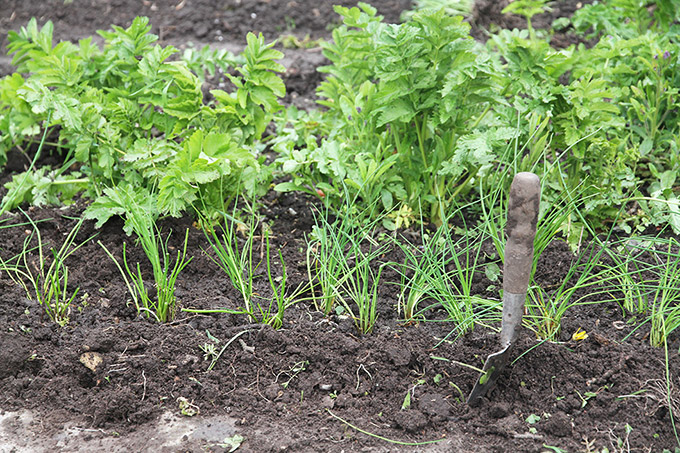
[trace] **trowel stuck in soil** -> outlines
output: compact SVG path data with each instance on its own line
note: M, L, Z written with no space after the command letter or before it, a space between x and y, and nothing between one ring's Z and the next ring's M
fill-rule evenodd
M511 185L508 209L507 229L508 239L506 244L503 277L503 307L502 324L500 337L502 350L489 355L484 365L482 374L470 394L467 401L469 405L477 405L482 397L493 387L506 365L512 348L517 338L520 329L533 258L533 246L536 230L540 198L540 180L534 173L523 172L516 175Z

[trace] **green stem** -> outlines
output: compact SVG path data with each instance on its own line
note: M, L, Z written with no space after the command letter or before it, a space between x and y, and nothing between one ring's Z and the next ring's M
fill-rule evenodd
M366 435L391 443L400 445L411 446L418 446L436 443L440 442L446 439L440 439L428 441L418 442L406 442L393 440L376 434L371 433L360 428L352 424L331 412L330 409L326 409L329 414L336 419L353 429Z
M527 17L527 28L529 32L530 38L532 41L536 39L535 31L532 26L530 17Z
M53 181L49 184L56 185L63 185L74 184L87 183L89 182L89 178L81 178L79 179L63 180L57 181Z
M486 115L492 106L488 103L484 111L480 114L471 127L470 130L473 131L475 130L481 121ZM503 96L507 88L507 86L500 95Z
M421 154L423 161L423 166L426 167L428 162L426 156L424 146L424 141L423 137L425 128L427 124L426 118L419 127L417 119L416 121L416 128L418 140L418 144Z

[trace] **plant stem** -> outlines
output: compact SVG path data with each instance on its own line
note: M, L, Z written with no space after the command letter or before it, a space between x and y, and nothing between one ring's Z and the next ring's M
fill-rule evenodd
M430 441L416 442L406 442L394 440L366 431L354 425L340 417L336 415L327 408L326 410L330 415L344 424L357 431L363 434L394 444L408 446L418 446L431 444L441 442L447 439L439 439Z

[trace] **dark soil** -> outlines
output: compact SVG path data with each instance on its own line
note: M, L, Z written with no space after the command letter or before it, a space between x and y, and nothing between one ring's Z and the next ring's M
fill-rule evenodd
M127 442L116 451L228 451L223 438L184 436L171 448L150 429L169 412L180 418L182 397L201 412L191 419L203 420L205 431L223 421L245 438L239 452L410 451L541 452L557 446L565 451L661 451L676 445L665 390L665 351L649 347L646 325L636 330L614 302L577 306L566 311L559 342L540 342L525 328L513 356L519 359L507 369L495 388L478 407L471 408L464 402L479 374L464 364L481 367L486 356L498 349L497 331L479 326L456 341L444 341L457 326L445 322L402 325L397 315L398 286L381 285L377 324L372 334L359 336L351 320L337 315L324 317L305 301L288 309L281 330L250 323L245 317L225 314L199 315L178 311L176 321L162 326L137 314L118 270L97 241L122 260L123 241L128 243L128 261L141 263L144 275L150 278L146 258L132 238L124 236L121 219L113 219L98 231L87 221L78 234L77 243L98 234L67 260L70 290L80 289L65 328L48 321L41 307L4 272L0 279L0 451L115 451L105 445ZM126 25L135 15L150 15L156 33L169 42L212 42L217 36L238 46L247 31L261 31L272 39L284 32L329 38L328 25L334 21L330 2L244 0L227 2L179 1L90 0L30 2L5 0L0 16L0 32L19 28L32 16L55 21L55 35L62 39L78 39L112 23ZM169 243L176 250L189 229L188 254L194 258L178 279L179 308L238 307L241 298L205 251L209 247L204 236L188 218L162 220L162 231L173 232ZM306 282L305 240L313 225L312 201L300 195L269 194L260 212L272 228L272 245L282 249L291 289ZM46 249L61 244L85 206L82 201L66 209L32 209L27 212L38 223ZM564 243L556 241L542 254L535 279L543 288L562 281L574 256ZM22 214L7 215L0 231L0 256L6 258L18 253L31 230ZM309 76L291 75L301 82L298 94L309 102L318 79L314 69L323 59L305 50L292 59ZM372 2L387 19L395 22L410 2L391 0ZM201 347L211 342L207 334L219 339L218 350L233 339L210 372ZM441 441L416 447L393 444L354 430L340 419L375 435L404 442ZM484 9L483 23L504 23L496 7ZM255 284L263 298L271 294L262 268ZM669 345L671 371L678 369L677 343ZM475 283L479 293L485 293L492 283L480 274ZM30 411L34 420L28 429L22 429L22 411ZM573 341L570 336L581 327L590 335L583 341ZM575 2L559 2L558 12L573 10ZM387 261L403 259L395 250L382 257ZM410 391L411 408L401 408ZM383 281L396 281L396 275L387 273ZM9 175L11 164L0 177L5 181Z

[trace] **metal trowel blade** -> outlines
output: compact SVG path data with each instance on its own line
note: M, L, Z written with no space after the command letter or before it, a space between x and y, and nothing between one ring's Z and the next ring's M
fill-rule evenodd
M482 397L494 386L507 364L511 348L509 344L507 347L495 353L489 355L485 362L481 376L475 385L466 402L471 406L477 405Z

